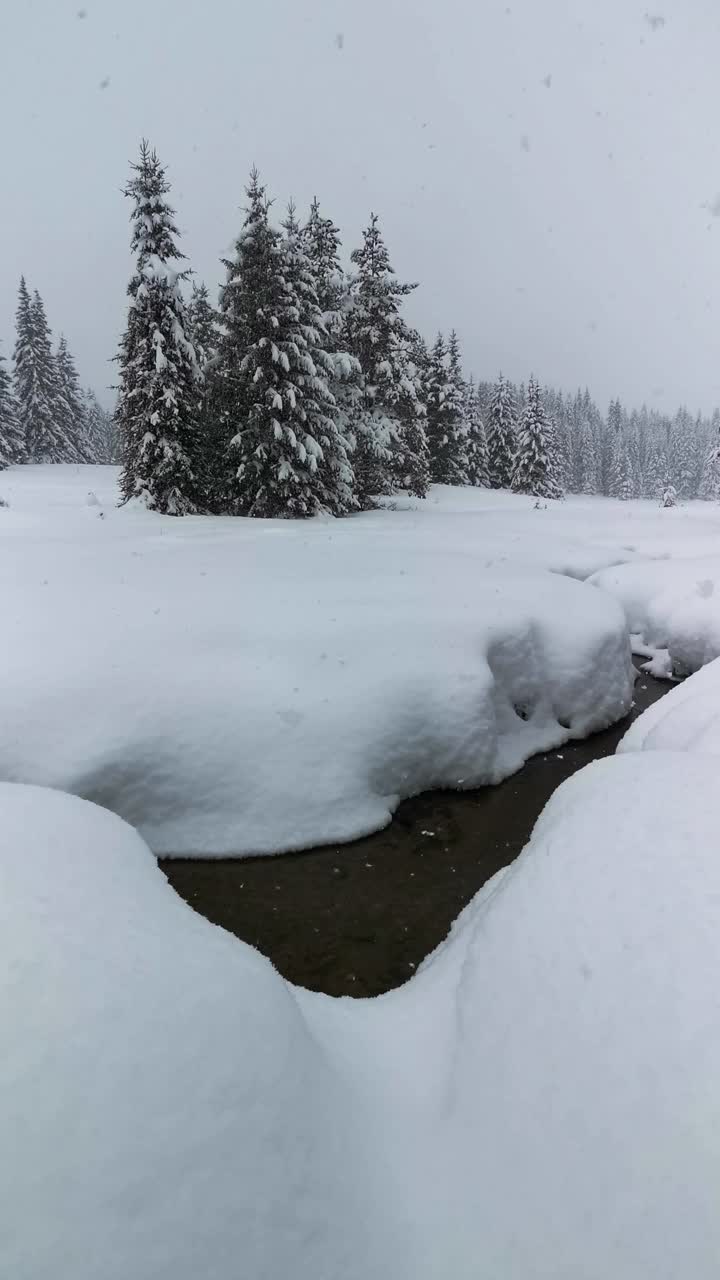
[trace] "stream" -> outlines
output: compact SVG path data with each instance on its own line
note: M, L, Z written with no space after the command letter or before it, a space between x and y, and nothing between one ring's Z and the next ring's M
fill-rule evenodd
M176 891L197 911L259 949L293 983L333 995L374 996L402 984L446 935L461 910L492 875L519 855L549 797L565 779L592 761L612 754L632 720L674 686L641 673L635 685L635 704L630 715L609 729L530 759L519 772L500 784L475 790L428 792L402 802L387 828L349 844L324 846L297 853L239 859L162 859L159 864Z

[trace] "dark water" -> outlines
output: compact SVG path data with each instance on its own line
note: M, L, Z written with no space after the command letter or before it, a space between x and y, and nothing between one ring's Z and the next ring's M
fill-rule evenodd
M610 729L530 760L519 773L497 786L462 792L446 791L430 792L402 803L388 828L360 841L274 857L212 860L162 860L160 865L177 892L196 910L264 952L285 977L298 984L334 995L373 996L405 982L423 958L445 937L455 917L489 877L519 854L549 796L566 778L590 762L613 753L632 720L673 686L640 674L635 687L635 706L630 716Z

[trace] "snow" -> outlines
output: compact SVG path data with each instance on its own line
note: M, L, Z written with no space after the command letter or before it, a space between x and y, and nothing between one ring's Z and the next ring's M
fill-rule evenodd
M135 502L118 511L114 468L16 467L0 477L0 597L3 601L0 788L0 1149L13 1155L0 1163L0 1274L25 1279L236 1280L476 1280L477 1276L598 1280L716 1280L720 1255L720 990L720 861L717 857L720 660L712 662L639 717L615 756L584 769L554 793L521 857L487 883L460 915L447 938L403 987L375 1000L336 1000L290 986L259 953L197 915L172 891L150 851L275 849L350 835L383 823L400 795L443 782L462 787L504 776L534 750L546 750L622 714L630 695L628 628L652 661L660 639L699 663L711 650L718 512L578 498L535 511L531 497L435 488L426 504L395 498L386 509L341 521L286 522L157 517ZM115 808L142 828L144 839L107 808Z
M3 718L0 727L0 779L55 787L101 803L134 824L156 853L180 856L269 853L354 838L385 825L401 798L434 787L469 787L500 781L531 756L608 725L627 711L631 697L628 628L660 674L694 669L720 652L719 509L703 502L667 511L651 503L582 498L535 508L534 499L502 492L435 487L426 502L397 496L381 510L344 520L278 521L161 517L133 504L118 510L113 467L12 467L0 479L0 494L11 504L0 511L0 587L8 621L2 633Z
M402 989L374 1001L335 1000L290 987L257 952L193 913L171 890L141 839L112 814L73 797L29 787L0 784L0 1011L4 1048L0 1061L0 1148L13 1154L0 1169L0 1272L24 1280L67 1274L75 1280L125 1280L129 1276L319 1280L418 1280L584 1276L584 1280L715 1280L720 1247L717 1193L720 1164L720 995L715 977L720 959L720 864L716 855L718 808L715 759L661 751L628 753L584 769L555 793L521 858L486 885L457 921L448 939Z
M643 652L667 651L672 670L681 677L691 674L720 655L720 555L699 558L685 557L650 564L644 563L618 566L598 573L591 578L591 582L616 596L624 608L630 630L638 636L635 648Z
M468 787L502 780L529 757L614 722L630 708L632 680L624 615L613 598L576 580L629 555L620 546L587 536L579 521L532 511L532 499L439 489L429 503L410 502L348 520L278 521L160 517L134 505L117 510L113 468L25 467L4 472L1 489L11 505L0 521L0 590L10 619L3 635L3 715L0 727L0 778L68 790L110 808L136 826L155 852L174 855L268 853L357 837L385 825L401 798L435 786ZM89 490L102 505L87 507Z
M714 660L687 680L679 684L661 701L646 710L634 723L625 735L618 748L619 752L643 750L665 750L699 752L712 755L720 755L720 661Z

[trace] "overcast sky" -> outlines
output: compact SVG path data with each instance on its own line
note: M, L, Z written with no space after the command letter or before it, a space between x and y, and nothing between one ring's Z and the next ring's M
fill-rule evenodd
M461 335L467 371L491 379L500 368L518 381L534 370L541 380L571 389L586 383L602 403L614 396L671 410L681 402L708 410L720 399L720 4L712 0L598 0L158 0L5 0L0 17L0 107L3 177L0 205L0 337L9 355L19 273L44 295L52 328L66 332L84 381L102 390L112 379L111 358L123 320L128 272L128 204L120 193L141 136L147 135L168 167L184 252L214 294L222 273L218 260L239 228L247 170L256 162L280 210L291 194L303 211L314 193L341 228L347 251L356 245L371 208L379 213L397 275L421 282L409 305L410 317L426 335L455 326Z

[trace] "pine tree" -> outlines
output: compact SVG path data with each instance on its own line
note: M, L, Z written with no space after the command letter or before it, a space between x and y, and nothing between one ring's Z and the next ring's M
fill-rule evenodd
M465 417L464 391L457 338L453 331L447 348L443 336L439 333L432 349L427 387L428 439L430 450L431 477L434 483L461 485L468 483L467 432Z
M409 485L417 494L424 491L427 466L425 452L426 441L424 415L417 368L411 357L412 336L400 313L401 302L417 285L397 282L380 230L377 215L373 214L364 234L362 246L350 255L356 271L352 279L345 331L349 351L359 362L362 373L362 395L354 412L353 425L356 441L355 471L361 504L367 505L375 494L392 492L399 474L409 478Z
M675 487L669 481L663 489L662 502L662 506L666 508L677 506L677 493Z
M348 289L340 262L340 239L339 230L332 220L321 215L319 204L316 196L312 202L309 216L302 233L303 245L313 271L317 296L325 327L331 338L336 337L341 329L344 313L348 305Z
M661 499L665 488L670 484L669 468L666 453L655 442L649 452L644 481L644 496L656 500Z
M230 441L234 432L231 428L224 407L224 388L221 352L222 338L218 313L212 305L206 285L193 283L191 297L188 307L188 332L194 347L201 375L196 388L199 449L196 465L205 509L214 513L222 513L228 510L232 499L232 480L228 454Z
M517 412L511 386L507 380L500 374L491 395L488 408L487 423L488 471L490 487L495 489L510 488L514 469L517 440Z
M686 500L696 495L696 474L697 466L695 454L695 437L693 420L686 408L680 408L672 425L670 445L670 463L674 486L680 499Z
M87 433L94 461L103 464L118 464L121 460L121 452L116 423L114 415L101 406L94 391L88 388L81 392Z
M720 462L717 443L713 440L706 448L698 495L701 499L715 501L720 497Z
M314 281L293 211L288 214L284 236L269 223L269 201L255 169L247 188L248 206L233 258L225 263L228 278L221 295L221 310L225 328L224 353L230 419L237 426L229 447L236 471L234 486L237 512L253 516L310 516L322 510L341 515L355 507L352 471L329 382L336 370L333 358L323 345L325 333Z
M55 357L58 385L59 417L64 435L73 459L85 463L96 461L88 429L85 406L74 361L69 351L65 338L61 335Z
M27 460L36 463L57 463L70 460L68 447L59 421L58 386L49 330L42 302L37 292L31 300L24 277L20 281L16 319L16 342L14 352L14 384L21 435L25 443Z
M120 483L123 499L140 498L150 509L176 516L195 511L201 499L198 471L199 449L197 415L199 367L188 332L188 316L180 285L188 273L175 266L184 259L177 245L178 231L167 198L169 182L156 154L143 140L139 163L132 165L132 176L124 192L131 201L131 248L137 260L128 288L130 301L126 330L119 349L120 383L116 420L123 447L124 466Z
M597 495L600 490L599 470L594 433L589 422L584 420L580 429L579 454L580 458L579 469L578 492L584 495Z
M477 390L471 377L466 386L465 417L468 431L466 445L468 477L468 483L476 487L489 487L487 442Z
M18 409L12 389L12 381L9 373L5 367L5 357L0 354L0 470L14 463L18 463L24 461L24 442L19 422Z
M528 384L527 399L520 423L516 459L512 485L514 491L540 497L554 498L559 496L557 483L553 474L553 464L551 455L552 429L542 401L538 381L532 376Z
M609 496L618 499L627 500L633 497L633 483L629 455L624 431L620 428L615 437L613 443L613 452L609 480Z

